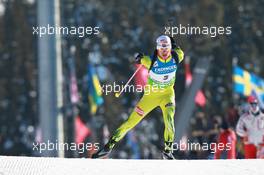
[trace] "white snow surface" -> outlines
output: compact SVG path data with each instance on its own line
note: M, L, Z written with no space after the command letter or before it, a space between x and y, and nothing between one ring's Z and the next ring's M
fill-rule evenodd
M264 160L192 160L135 160L113 159L91 159L69 158L55 158L33 157L22 157L4 156L0 156L0 175L157 175L228 175L264 175Z

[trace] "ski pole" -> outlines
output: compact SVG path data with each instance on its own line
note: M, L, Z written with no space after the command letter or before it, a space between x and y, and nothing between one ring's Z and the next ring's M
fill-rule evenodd
M167 22L167 23L170 28L170 30L173 26L174 19L173 18L169 18ZM173 38L172 32L170 32L170 36Z
M118 98L123 92L126 87L130 82L133 78L143 65L141 64L130 78L125 85L121 90L120 92L116 93L115 92L115 97Z

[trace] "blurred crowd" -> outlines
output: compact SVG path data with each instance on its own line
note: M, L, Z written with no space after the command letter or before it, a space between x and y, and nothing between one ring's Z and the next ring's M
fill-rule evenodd
M185 0L146 1L148 0L122 1L90 0L61 0L61 22L63 26L99 26L100 34L96 36L86 36L81 38L76 36L62 36L64 71L67 72L66 64L71 46L76 46L76 51L74 56L79 92L82 98L78 105L79 113L83 121L92 131L89 141L103 143L120 123L126 119L136 103L139 99L141 94L127 93L117 100L113 94L104 97L104 104L99 107L95 115L89 114L89 106L85 89L84 81L87 71L87 64L89 63L95 66L101 84L111 84L115 81L120 83L125 82L134 70L134 66L131 62L135 53L140 52L152 54L155 44L155 38L163 32L168 18L173 18L175 26L181 25L202 26L232 26L232 34L227 36L220 35L215 38L202 35L180 35L174 38L177 43L191 59L192 69L198 59L211 56L213 58L211 67L202 88L207 100L205 108L197 107L190 122L186 137L194 142L215 142L220 129L222 121L228 121L231 128L235 126L240 114L243 110L243 100L232 92L232 70L233 60L237 60L237 64L253 72L264 78L264 55L263 51L264 39L263 34L264 22L262 18L264 2L260 0L245 1ZM37 36L32 35L32 27L37 25L37 8L35 0L8 0L0 2L0 151L0 155L36 155L32 150L32 142L36 140L39 122L38 115L38 95ZM118 146L113 155L114 158L160 158L160 151L163 144L163 128L161 111L157 109L138 125ZM177 73L176 92L176 102L180 100L185 87L184 66L180 66ZM177 152L178 158L210 158L210 152ZM242 156L239 150L238 157Z

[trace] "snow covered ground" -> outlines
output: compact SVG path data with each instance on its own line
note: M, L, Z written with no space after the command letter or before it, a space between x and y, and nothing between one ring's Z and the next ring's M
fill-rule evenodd
M18 157L0 156L0 175L48 175L46 174L55 175L126 175L153 175L157 174L162 175L174 174L183 175L264 175L264 160L175 160L171 161L167 160L137 160L97 159L98 160L90 159L43 158L29 157Z

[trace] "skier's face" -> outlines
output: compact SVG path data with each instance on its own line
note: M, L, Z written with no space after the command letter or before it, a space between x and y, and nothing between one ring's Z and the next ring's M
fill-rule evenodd
M162 57L163 59L167 59L171 54L171 49L170 45L166 42L162 43L158 48L158 55Z

